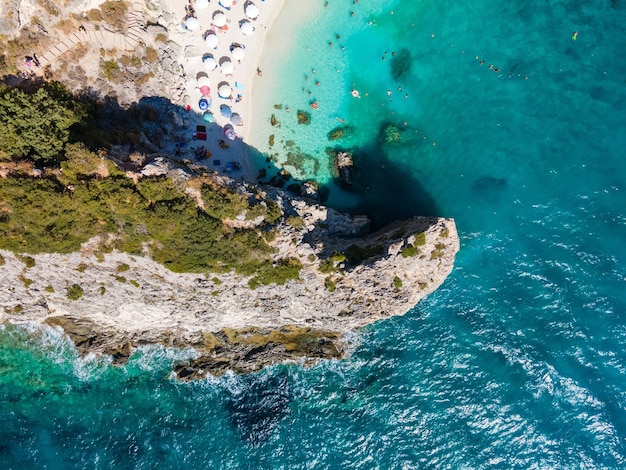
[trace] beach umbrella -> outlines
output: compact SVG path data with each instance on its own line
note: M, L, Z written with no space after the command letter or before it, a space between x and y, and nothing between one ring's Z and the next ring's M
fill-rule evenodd
M205 85L200 87L200 91L203 96L209 96L210 94L210 87Z
M216 11L213 16L213 24L218 27L222 27L226 25L227 21L227 19L224 13L220 11Z
M223 98L227 98L231 96L232 92L232 91L231 87L227 84L221 84L218 90L218 94Z
M217 62L214 57L210 56L207 56L203 61L205 69L209 70L213 70L218 66Z
M209 77L205 75L200 77L197 80L197 85L200 87L206 86L210 86L210 84L211 82Z
M233 4L233 0L220 0L219 3L221 6L227 9L229 9L231 8Z
M197 10L203 10L209 7L209 0L196 0L195 5Z
M217 36L214 32L209 32L205 37L205 42L207 46L214 49L218 46L219 40Z
M224 133L227 138L227 139L232 141L236 139L237 135L237 133L231 128L226 128L224 131Z
M239 61L241 61L243 59L244 55L244 49L241 47L233 47L231 51L233 59Z
M255 19L257 18L259 14L259 9L254 3L250 2L245 6L245 13L247 17L251 19Z
M252 34L255 30L254 26L248 21L243 20L245 21L240 22L240 27L242 34L247 35Z
M212 113L209 111L205 111L203 115L203 120L206 122L211 123L214 121L214 117Z
M227 118L229 118L232 116L232 112L231 107L225 104L221 104L223 105L220 105L220 111L221 115Z
M194 31L195 30L199 27L199 23L197 18L193 17L189 17L185 20L184 24L185 28L190 31Z
M235 125L239 125L243 122L241 117L239 114L235 113L233 113L230 118L231 123Z
M200 110L204 111L208 109L209 107L209 103L207 99L205 98L201 98L198 103L198 106Z
M229 60L224 60L221 65L222 73L228 75L233 73L234 71L234 67L233 63Z

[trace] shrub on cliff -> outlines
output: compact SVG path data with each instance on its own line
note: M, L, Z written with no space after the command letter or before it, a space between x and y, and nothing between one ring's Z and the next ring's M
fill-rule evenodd
M0 85L0 147L0 151L13 159L30 159L36 162L44 164L57 163L62 158L64 146L70 139L70 128L84 117L85 108L68 93L63 86L57 83L47 83L35 91L30 92L17 88Z
M84 292L81 286L77 284L73 284L73 285L67 288L67 298L70 300L77 300L79 299L83 296Z
M280 261L274 264L270 262L265 262L257 268L257 275L249 281L249 287L254 289L260 285L266 285L275 284L282 285L290 280L299 278L299 274L302 267L301 262L295 258L280 260Z

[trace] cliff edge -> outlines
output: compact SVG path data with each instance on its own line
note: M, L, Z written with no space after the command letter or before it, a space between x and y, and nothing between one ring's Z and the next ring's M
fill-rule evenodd
M300 268L298 277L279 284L258 282L258 275L245 276L234 271L199 274L175 273L147 256L136 256L114 250L106 254L97 248L102 241L96 238L82 244L80 251L67 254L42 253L25 256L1 250L0 281L4 287L0 292L0 323L43 324L62 328L73 340L80 351L112 354L115 363L123 363L137 346L156 343L174 347L194 347L198 352L198 358L177 368L179 378L197 378L209 373L219 375L228 370L251 372L269 364L291 360L310 362L317 358L342 356L342 334L379 320L402 314L442 284L452 269L459 242L453 219L418 217L394 223L370 234L368 217L342 214L308 199L292 196L276 188L239 183L214 175L220 184L228 184L240 194L263 199L263 204L275 204L281 210L267 236L276 267L290 259ZM253 228L262 221L242 214L224 223L236 228ZM172 169L162 162L151 173L171 173Z

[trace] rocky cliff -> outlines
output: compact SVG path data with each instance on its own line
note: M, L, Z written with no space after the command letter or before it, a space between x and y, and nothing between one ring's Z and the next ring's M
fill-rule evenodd
M441 284L452 269L459 242L454 223L451 219L417 217L392 224L374 233L368 233L369 221L366 217L342 214L308 199L293 197L274 187L261 187L264 197L278 203L282 214L272 230L276 260L297 258L303 266L299 278L282 285L251 285L248 277L233 273L179 274L172 272L149 258L114 251L103 255L98 249L96 239L84 244L79 252L68 254L43 254L23 256L1 250L0 267L0 322L45 324L63 328L83 353L92 352L111 354L116 362L124 362L135 346L158 343L175 347L191 346L198 350L198 360L180 366L177 371L180 377L191 378L209 373L220 374L229 368L238 372L249 372L275 362L342 356L342 335L375 321L404 313ZM258 192L258 187L229 181L239 191ZM229 223L250 226L256 222L242 215ZM166 165L161 169L150 168L150 172L169 171Z

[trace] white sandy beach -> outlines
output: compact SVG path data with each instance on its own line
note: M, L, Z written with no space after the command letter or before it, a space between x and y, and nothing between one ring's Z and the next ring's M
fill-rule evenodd
M188 16L187 0L164 0L163 9L171 14L180 27L170 29L170 39L181 46L181 64L184 68L187 82L185 86L189 100L183 106L190 105L197 118L190 125L188 131L190 138L197 125L205 125L207 129L207 141L191 141L191 148L204 147L210 151L212 157L204 162L209 168L224 171L229 162L238 162L241 166L241 172L233 172L232 176L254 182L258 171L250 155L250 147L258 147L260 135L254 132L256 119L267 119L267 109L266 100L261 99L276 78L276 66L287 54L289 49L297 39L298 27L319 9L319 4L312 0L297 1L281 0L238 0L228 9L215 0L210 0L206 8L198 8L198 4L193 5L199 26L191 31L182 26ZM205 74L210 81L209 111L213 114L214 124L203 122L199 101L203 97L196 78ZM203 59L209 53L219 64L229 58L234 66L231 74L225 75L220 64L214 70L206 70ZM230 119L220 114L220 107L224 103L242 118L242 125L233 125ZM239 62L232 58L231 48L235 43L244 47L244 57ZM214 31L219 43L214 50L203 40L208 31ZM219 97L218 87L225 82L233 89L230 98ZM214 16L218 11L226 16L226 28L220 28L214 25ZM256 19L247 18L245 9L251 2L258 8L259 13ZM238 136L236 140L230 142L225 136L222 129L232 125ZM251 34L244 35L240 27L240 21L249 21L255 29ZM230 146L226 149L220 147L220 140ZM261 69L262 75L257 73L257 68ZM216 159L221 165L215 165Z
M273 0L237 1L228 9L215 0L210 1L207 8L200 9L195 3L193 6L198 23L197 29L191 30L186 29L183 24L189 15L186 6L190 4L184 0L166 0L163 5L164 11L170 12L181 26L170 31L170 39L181 46L182 52L181 64L184 68L187 80L186 87L189 102L181 105L190 105L192 110L198 117L189 128L189 138L197 125L205 125L207 129L207 141L198 140L192 143L192 148L203 146L211 152L212 157L204 163L211 168L224 171L226 165L230 162L237 162L242 165L241 172L234 172L232 176L254 181L256 176L256 169L250 165L246 143L252 126L253 92L255 81L264 79L257 74L259 58L264 48L264 40L287 0ZM209 111L213 114L214 126L203 121L199 101L203 97L196 78L206 74L210 81L210 94L207 98L210 103ZM229 58L234 67L232 73L226 75L219 64L214 70L207 70L202 60L208 54L212 55L218 64ZM233 125L230 119L220 114L220 105L229 105L231 111L242 117L242 125ZM214 31L219 42L215 49L208 46L203 37L210 31ZM244 56L239 62L232 57L231 49L235 43L244 47ZM247 18L245 8L251 2L258 8L259 15L256 19ZM215 26L213 18L219 11L226 16L226 26L221 28ZM229 141L221 130L227 126L232 127L238 135L237 140ZM255 29L251 34L244 35L240 27L240 21L249 21ZM226 82L232 90L230 97L219 97L218 88ZM220 141L229 145L226 149L220 147ZM215 165L216 159L221 165Z

